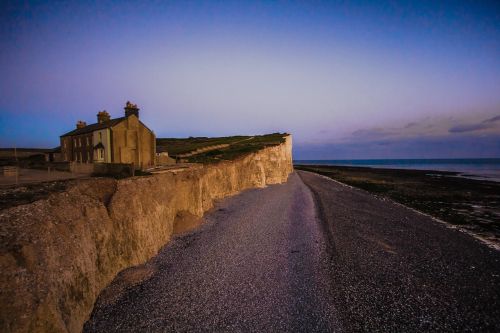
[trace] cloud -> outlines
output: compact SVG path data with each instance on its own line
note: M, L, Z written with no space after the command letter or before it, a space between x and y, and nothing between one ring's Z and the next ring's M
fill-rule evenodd
M458 125L450 128L449 131L451 133L461 133L477 131L487 129L491 127L492 126L486 123L477 123L475 124L470 124Z
M449 124L434 120L429 118L430 119L424 119L418 122L412 122L400 127L390 127L384 128L380 127L372 128L360 129L353 131L349 137L345 138L345 141L354 142L358 142L380 140L387 140L385 141L398 140L404 138L420 137L425 136L436 136L446 134Z
M402 138L398 140L377 140L369 142L346 142L315 144L298 144L294 145L294 159L298 160L331 159L362 159L407 158L488 158L500 156L500 135L492 133L484 136L479 136L470 134L457 136L453 135L449 135L429 137Z
M500 129L500 115L497 115L481 121L468 120L468 122L464 120L460 122L455 119L449 118L427 118L416 121L409 122L404 125L384 128L379 127L360 129L352 132L350 136L344 138L343 142L371 142L379 140L394 141L412 138L435 137L443 137L451 134L456 135L461 133L465 134L482 135L488 133L498 133L497 129Z
M376 128L373 128L369 129L360 129L353 132L352 131L352 135L358 138L363 139L379 139L388 137L392 135L397 135L398 133L391 129Z
M491 129L496 127L498 121L500 121L500 115L493 117L485 120L479 123L466 124L462 124L451 127L449 130L450 133L462 133L479 131Z
M411 156L419 156L438 157L442 156L457 157L465 157L476 156L480 157L499 156L500 148L500 117L499 113L473 111L459 117L429 116L418 119L410 119L391 126L382 126L378 124L372 127L362 128L337 135L331 130L324 130L316 140L306 141L297 139L296 144L307 146L307 150L298 148L296 151L305 158L348 158L383 158ZM459 150L463 147L463 155ZM470 148L475 145L474 149Z
M494 117L493 118L487 119L483 122L487 123L490 123L500 121L500 115Z

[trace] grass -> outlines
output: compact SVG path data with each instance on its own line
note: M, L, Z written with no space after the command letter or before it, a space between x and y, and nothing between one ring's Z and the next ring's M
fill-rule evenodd
M215 145L226 144L230 144L246 139L251 138L248 136L232 136L228 137L217 137L213 138L203 137L175 138L156 138L156 145L159 146L165 147L170 156L174 156L182 154L188 153L197 149L203 148Z
M213 163L225 160L234 160L250 153L255 152L266 147L278 145L285 142L285 137L289 134L283 133L275 133L271 134L254 136L237 136L213 138L200 137L196 138L191 137L184 139L161 138L157 139L157 146L161 146L165 148L171 157L175 157L182 154L188 153L197 149L223 144L230 144L225 148L221 148L198 154L192 156L187 158L187 162L198 163Z

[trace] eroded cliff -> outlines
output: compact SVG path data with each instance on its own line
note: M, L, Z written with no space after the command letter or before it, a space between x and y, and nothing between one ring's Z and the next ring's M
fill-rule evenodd
M119 180L100 178L76 181L71 184L66 191L52 194L46 199L29 204L6 209L0 212L0 282L2 286L0 293L0 326L3 332L80 332L100 291L124 268L144 263L169 241L173 231L173 223L178 214L184 212L199 216L212 207L214 201L250 188L285 182L292 171L291 136L287 136L285 144L269 147L234 161L223 162L213 165L200 165L180 171Z

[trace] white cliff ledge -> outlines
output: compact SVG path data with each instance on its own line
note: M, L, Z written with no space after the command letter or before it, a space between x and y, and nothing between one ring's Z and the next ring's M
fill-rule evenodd
M234 160L153 175L119 180L100 178L77 181L64 192L51 194L48 198L29 204L3 210L0 214L0 281L2 288L0 295L0 326L2 332L80 332L84 323L88 318L99 293L122 269L143 263L153 256L171 239L175 217L183 212L199 216L212 207L215 200L235 194L246 189L286 182L292 170L292 138L289 134L283 144L266 148Z

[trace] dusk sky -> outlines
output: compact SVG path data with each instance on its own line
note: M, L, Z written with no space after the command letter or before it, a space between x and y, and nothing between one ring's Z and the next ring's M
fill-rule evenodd
M286 131L294 135L294 158L301 159L492 157L500 157L500 1L313 1L309 2L179 1L130 2L126 1L66 2L1 2L0 15L0 147L56 147L60 135L73 129L77 120L95 123L97 112L105 109L114 117L122 116L124 103L128 100L138 104L142 121L160 137L247 135Z

